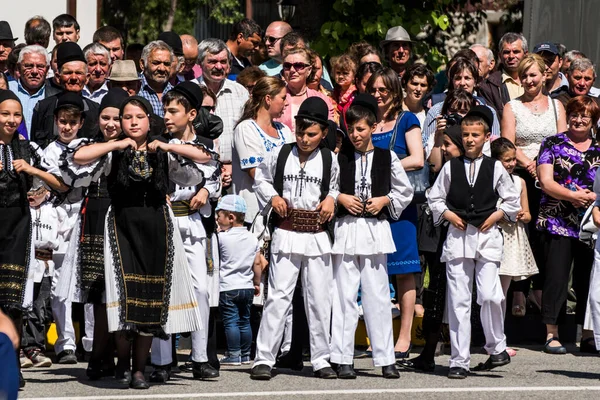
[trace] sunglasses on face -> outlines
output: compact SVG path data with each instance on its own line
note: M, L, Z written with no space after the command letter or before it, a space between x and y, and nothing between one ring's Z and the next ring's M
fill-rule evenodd
M210 112L214 112L216 107L214 106L213 106L204 105L200 107L202 108L209 112L210 114Z
M370 90L370 94L372 95L376 95L374 94L378 93L382 96L386 96L389 92L389 90L385 88L373 88Z
M264 41L265 39L265 44L274 44L281 39L281 37L265 36Z
M292 66L299 73L311 65L303 63L302 62L298 62L294 63L284 62L281 67L285 70L291 70Z

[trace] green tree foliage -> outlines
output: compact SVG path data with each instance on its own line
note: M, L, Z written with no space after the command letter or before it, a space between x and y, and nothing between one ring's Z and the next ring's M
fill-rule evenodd
M127 43L147 43L157 37L167 26L168 17L172 6L172 0L103 0L102 24L116 27L123 32ZM176 0L172 30L178 33L192 33L197 14L197 9L202 6L207 6L210 11L210 16L220 23L231 24L245 17L240 11L240 0Z
M321 28L321 36L312 45L322 56L332 56L341 54L354 42L364 40L378 47L389 28L400 25L405 28L416 42L414 47L417 55L421 57L433 68L437 68L446 62L446 57L444 53L444 40L449 30L453 28L451 16L461 15L463 24L463 35L475 31L484 14L480 11L482 0L407 0L403 1L395 0L335 0L329 15L329 19Z

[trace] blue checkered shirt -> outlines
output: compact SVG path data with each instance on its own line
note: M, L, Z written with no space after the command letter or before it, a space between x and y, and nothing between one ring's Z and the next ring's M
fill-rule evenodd
M148 82L144 74L140 74L142 81L141 89L138 93L138 95L148 100L152 106L155 114L162 118L164 115L163 105L158 95L148 84ZM174 87L169 81L167 84L163 90L161 95L164 95Z

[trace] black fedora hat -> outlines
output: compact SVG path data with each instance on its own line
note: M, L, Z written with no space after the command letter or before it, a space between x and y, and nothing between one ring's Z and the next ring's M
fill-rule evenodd
M323 125L328 125L328 120L329 110L326 102L322 98L315 96L308 98L302 102L299 109L295 119L303 118L308 119L314 121Z
M0 21L0 40L9 40L16 41L18 38L13 37L13 34L10 26L8 22L6 21Z

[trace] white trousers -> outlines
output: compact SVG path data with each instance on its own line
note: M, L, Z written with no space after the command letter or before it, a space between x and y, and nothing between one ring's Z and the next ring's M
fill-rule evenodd
M357 300L359 284L361 289L361 297L364 313L364 318L373 353L373 363L376 368L395 364L392 318L390 299L389 280L386 267L387 261L387 255L378 255L366 256L332 255L334 280L332 322L331 359L333 363L349 365L353 363L355 339L355 333L359 317L359 309Z
M290 351L292 340L293 316L293 305L292 305L288 314L285 321L284 333L283 337L283 341L280 349L282 354L286 354Z
M506 338L504 332L504 324L502 304L504 297L498 273L499 263L482 260L459 258L447 262L447 304L450 332L451 350L450 367L459 367L469 369L470 359L471 321L470 323L473 279L477 282L477 302L481 307L481 320L486 342L485 349L488 354L495 355L503 352L506 348Z
M196 299L199 305L199 309L200 315L204 329L199 330L191 333L192 347L191 361L200 362L204 362L208 361L207 350L207 340L209 321L210 308L207 287L207 272L205 248L205 238L200 239L191 237L182 232L182 238L187 260L191 275ZM154 337L151 349L151 361L153 365L163 366L171 364L172 360L172 350L171 337L167 340L161 340Z
M591 275L589 293L589 304L588 311L591 315L592 327L594 334L596 348L600 350L600 251L596 248L594 255L594 263Z
M65 350L76 350L76 340L75 331L72 318L72 302L69 300L52 296L51 301L51 307L55 322L57 334L57 339L54 345L55 354L58 354Z
M329 367L330 347L329 343L330 338L332 270L330 254L314 257L310 257L297 254L288 254L281 253L272 255L269 273L268 296L263 309L263 314L257 339L257 345L256 356L254 365L266 365L273 367L275 363L277 353L281 345L286 318L290 310L294 291L300 270L302 270L302 282L305 310L308 322L311 360L314 371Z
M94 328L95 323L94 312L94 305L89 303L85 304L84 305L85 329L85 336L81 339L83 348L87 352L91 352L93 348Z

